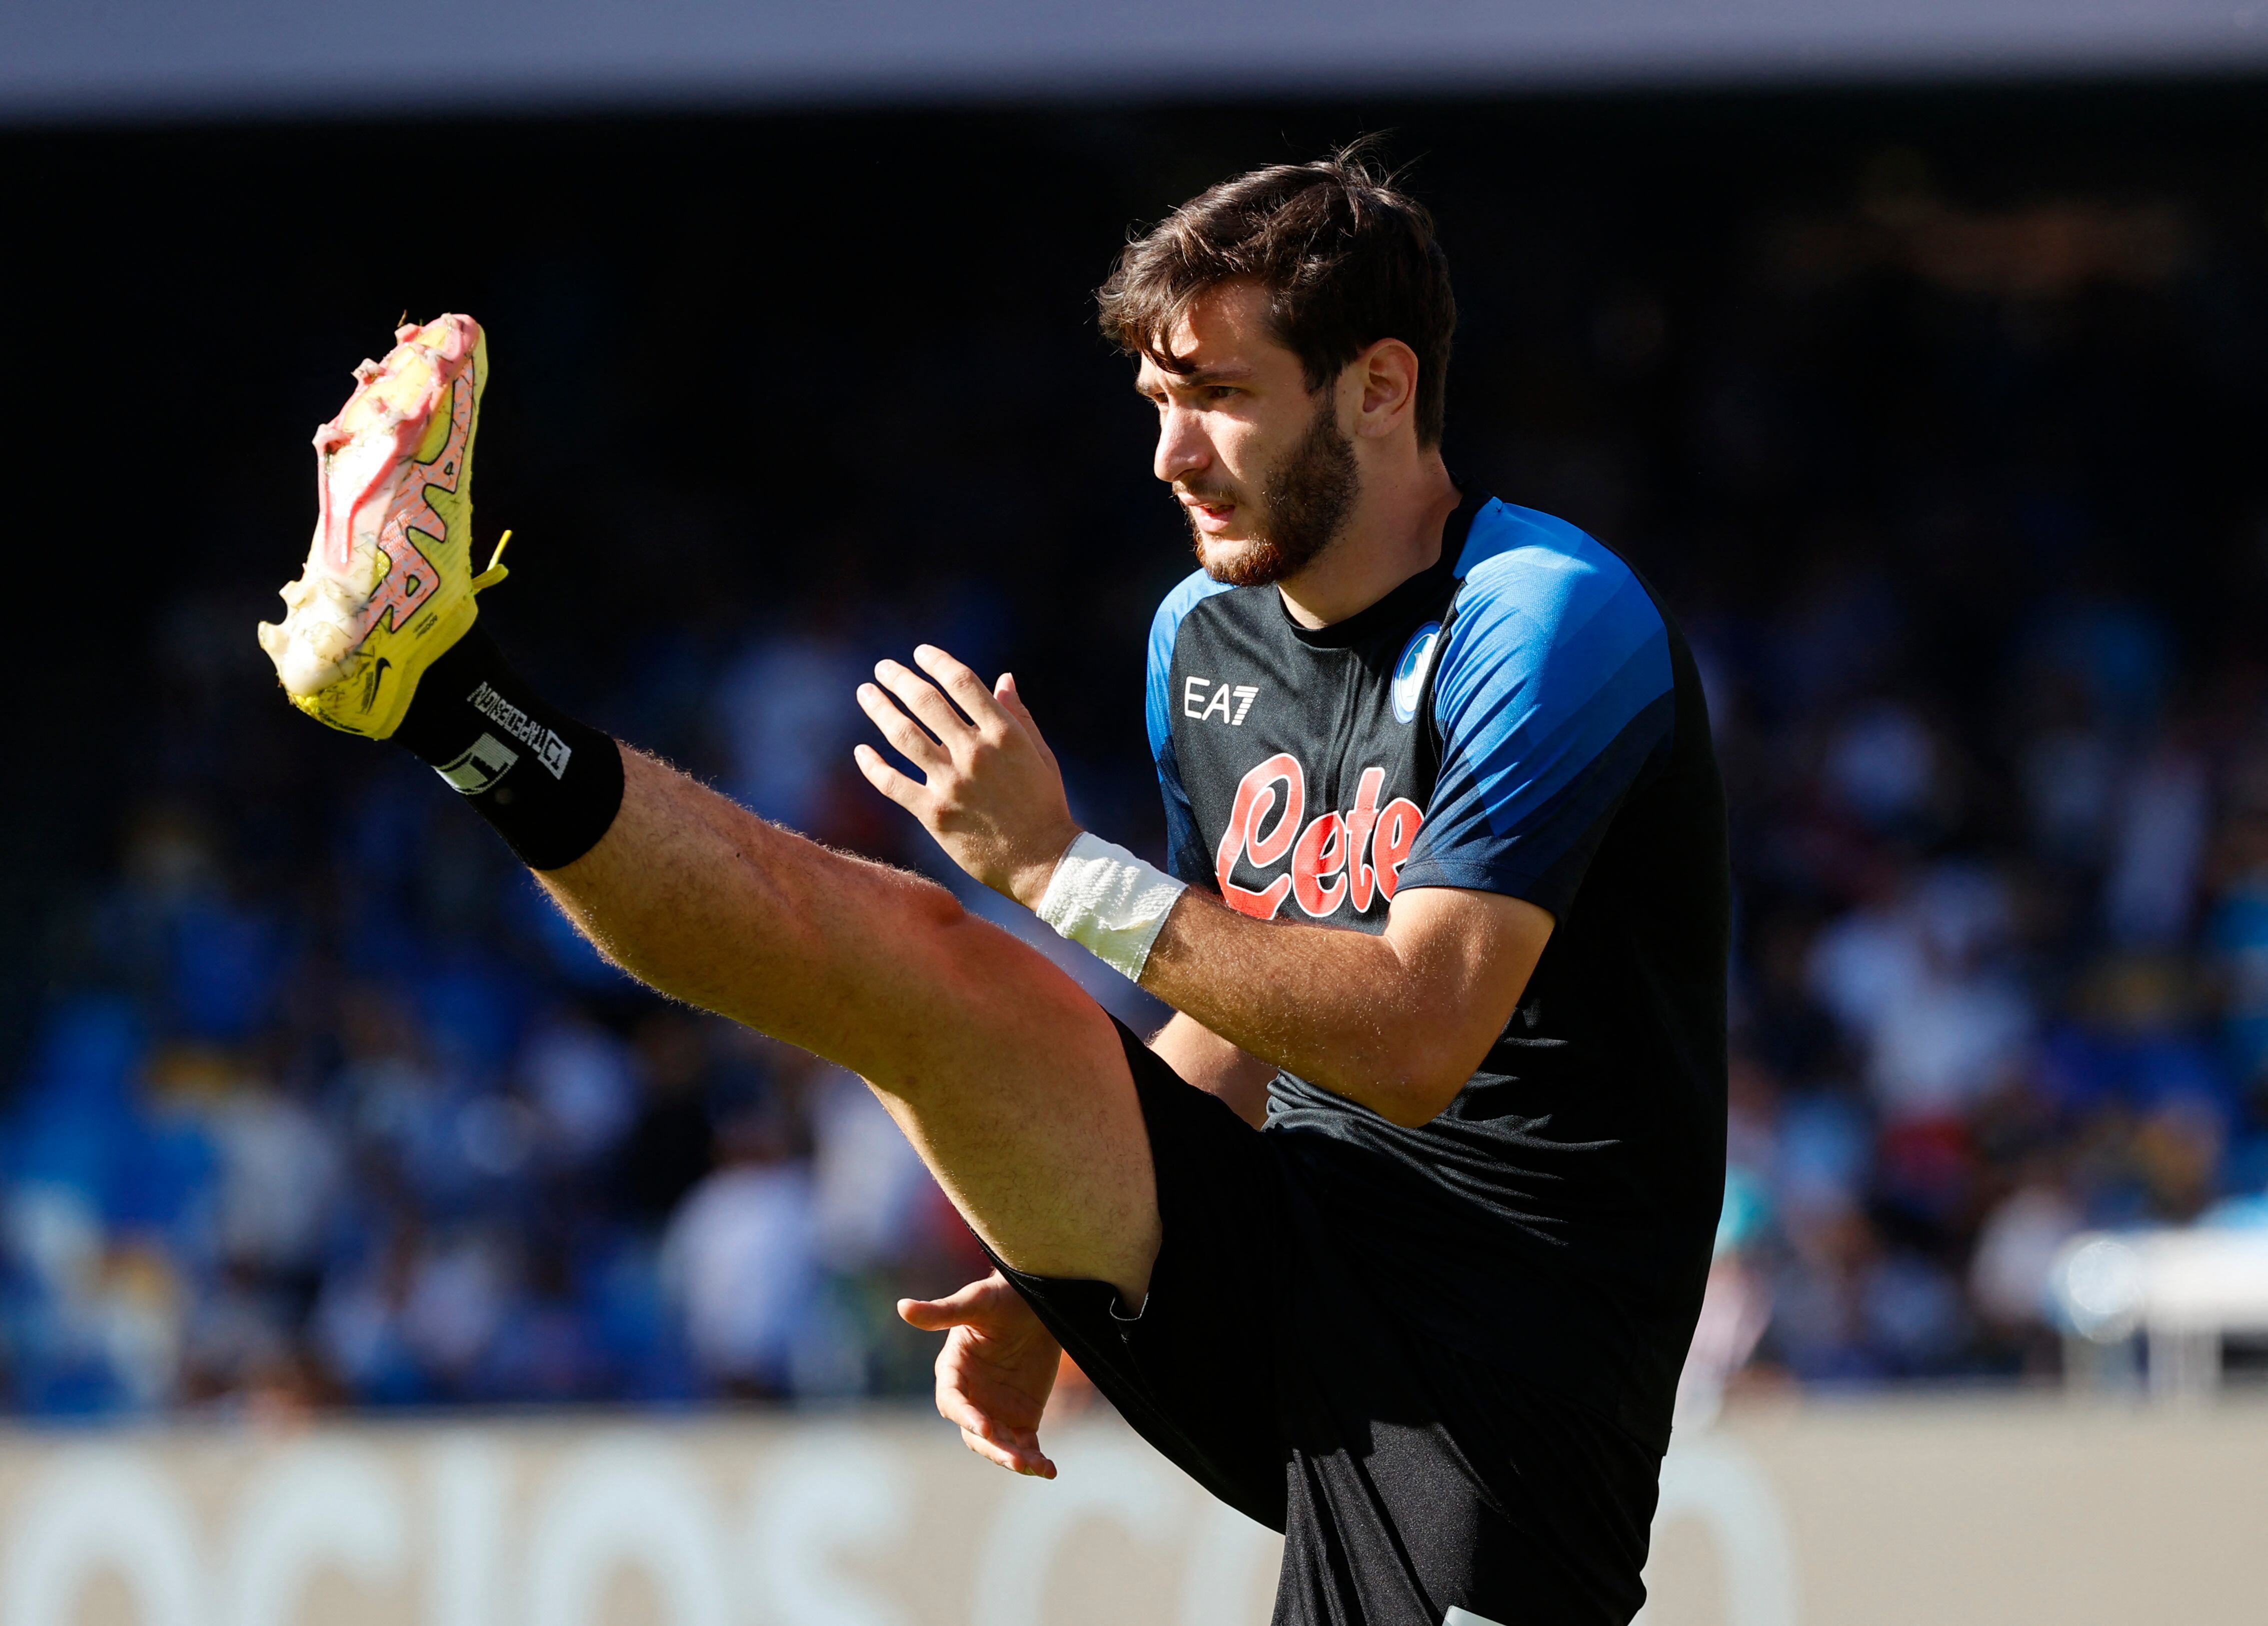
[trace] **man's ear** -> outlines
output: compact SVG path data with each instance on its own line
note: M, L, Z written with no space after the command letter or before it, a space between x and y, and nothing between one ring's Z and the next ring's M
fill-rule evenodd
M1353 434L1373 438L1388 436L1411 420L1414 410L1419 362L1413 349L1402 340L1389 338L1377 341L1356 357L1348 368L1359 390Z

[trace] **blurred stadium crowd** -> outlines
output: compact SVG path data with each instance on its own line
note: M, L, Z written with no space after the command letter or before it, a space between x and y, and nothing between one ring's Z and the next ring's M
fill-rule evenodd
M1559 196L1501 197L1486 163L1437 158L1419 180L1443 217L1468 319L1451 386L1452 464L1502 496L1574 518L1633 556L1681 612L1704 668L1733 804L1738 900L1729 1180L1716 1309L1761 1372L1808 1384L2053 1372L2058 1349L2042 1291L2054 1248L2081 1226L2258 1220L2268 1181L2268 492L2260 473L2268 325L2260 206L2187 183L2015 178L1956 206L1913 153L1889 151L1787 198L1718 193L1680 217L1675 176L1632 204L1652 236ZM330 739L282 706L248 633L298 548L292 477L230 587L179 591L156 615L168 692L144 773L122 790L107 870L70 890L34 1032L0 1114L0 1393L18 1410L840 1396L925 1389L928 1343L895 1326L895 1296L950 1287L982 1259L916 1159L856 1079L641 991L602 964L431 774L398 754ZM1012 662L1063 745L1081 816L1119 838L1158 840L1138 714L1139 641L1149 604L1182 568L1170 512L1143 486L1144 423L1086 328L1074 299L1126 217L1171 200L1180 178L1079 206L1108 224L1057 298L983 308L982 352L1049 400L1046 424L988 446L946 380L967 357L936 336L817 393L845 444L799 475L860 496L866 517L777 529L714 469L597 467L609 432L565 433L562 359L608 301L659 298L687 331L750 336L733 281L700 265L750 229L680 202L681 232L560 250L475 307L497 336L482 512L519 527L519 579L489 602L501 639L586 714L820 839L939 872L918 835L850 768L854 683L871 659L928 637L994 671ZM595 558L638 556L640 579L563 631L546 531ZM563 327L555 354L515 358L514 316ZM985 518L1004 489L1046 524ZM352 351L317 364L335 394Z

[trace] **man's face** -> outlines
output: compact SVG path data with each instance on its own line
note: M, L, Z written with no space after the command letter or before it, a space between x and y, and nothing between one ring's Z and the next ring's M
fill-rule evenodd
M1144 358L1136 386L1160 408L1160 435L1153 467L1159 477L1171 483L1188 519L1199 563L1215 579L1238 585L1262 585L1294 576L1336 540L1360 489L1353 447L1337 423L1336 391L1308 392L1300 361L1269 331L1266 291L1253 283L1224 283L1199 298L1169 339L1168 352L1187 369L1176 373Z

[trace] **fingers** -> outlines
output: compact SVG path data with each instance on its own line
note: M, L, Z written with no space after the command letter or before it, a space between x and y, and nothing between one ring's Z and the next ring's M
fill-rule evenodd
M975 1318L975 1312L956 1303L963 1295L957 1293L946 1299L928 1301L911 1299L898 1300L897 1313L909 1325L924 1331L948 1331L956 1327L969 1324Z
M1020 696L1012 673L1004 673L994 687L993 695L1005 710L1036 740L1039 736L1037 724Z
M925 1330L945 1330L970 1322L1006 1284L1004 1277L995 1271L938 1300L899 1299L896 1313L912 1326Z
M972 1384L967 1372L954 1370L941 1377L935 1388L937 1408L941 1415L958 1426L973 1431L1006 1447L1033 1441L1044 1415L1044 1404L997 1384Z
M876 679L949 751L974 730L971 722L956 710L939 690L917 673L896 661L885 659L874 666Z
M1023 700L1012 673L1003 673L994 689L995 695L1004 709L1021 729L1046 761L1052 767L1057 761L1035 718Z
M938 741L899 709L874 683L864 683L855 691L858 703L893 747L927 774L950 765L951 756Z
M1054 1477L1054 1467L1039 1446L1037 1430L1040 1416L1033 1413L1028 1423L1016 1423L992 1411L959 1390L940 1385L936 1399L939 1414L959 1429L968 1447L999 1465L1020 1473Z
M989 725L996 726L1005 724L1010 718L992 691L974 671L946 651L933 645L917 645L913 654L917 665L943 686L946 693L981 729Z
M950 761L955 747L969 732L997 739L1003 731L1018 728L1039 744L1038 730L1018 698L1012 710L970 668L935 645L922 644L914 651L914 659L936 684L893 659L880 661L875 667L876 679L935 739L926 743L897 710L862 684L858 703L890 740L926 771ZM1003 680L1012 691L1012 679Z
M949 1333L936 1365L935 1402L939 1414L959 1429L968 1449L1000 1467L1024 1475L1054 1478L1057 1468L1039 1448L1037 1432L1059 1356L1051 1338L1035 1347L1043 1359L1038 1371L1022 1372L1021 1341L1013 1339L1005 1347L990 1343L1001 1335L1001 1318L1011 1307L1030 1313L997 1270L939 1300L900 1299L896 1307L901 1318L917 1328Z
M963 1427L961 1433L963 1443L971 1451L996 1465L1023 1475L1051 1480L1057 1476L1057 1466L1039 1450L1035 1440L1027 1446L1004 1446Z
M890 765L873 747L863 742L854 747L853 756L863 776L876 790L918 817L923 814L928 805L926 788Z

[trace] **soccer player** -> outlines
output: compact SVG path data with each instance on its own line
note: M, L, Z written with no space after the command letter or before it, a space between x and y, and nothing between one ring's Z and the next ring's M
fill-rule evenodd
M939 1405L977 1452L1019 1472L1052 1474L1035 1432L1061 1350L1069 1351L1140 1433L1217 1496L1287 1535L1277 1622L1398 1626L1626 1622L1635 1612L1675 1386L1697 1316L1722 1189L1727 880L1721 796L1696 669L1675 626L1624 562L1571 525L1460 486L1440 455L1454 302L1427 213L1356 157L1248 173L1204 193L1129 247L1101 294L1101 317L1159 413L1154 470L1185 510L1200 566L1160 607L1151 634L1147 725L1168 813L1169 874L1076 827L1053 759L1012 677L990 684L939 648L880 664L857 697L898 760L861 745L858 765L967 871L1094 950L1178 1012L1145 1045L1042 958L922 879L821 849L548 706L469 620L468 438L412 414L398 434L433 471L416 547L467 626L443 648L416 604L349 629L361 641L319 671L263 633L302 706L360 732L390 732L467 794L602 951L652 986L820 1053L870 1081L999 1266L991 1277L902 1313L949 1335L939 1363ZM427 331L440 396L477 404L478 342Z

